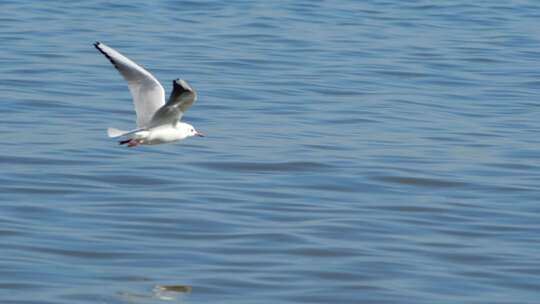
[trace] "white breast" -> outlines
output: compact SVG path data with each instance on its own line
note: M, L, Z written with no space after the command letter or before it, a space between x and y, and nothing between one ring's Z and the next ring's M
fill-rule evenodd
M171 142L181 140L186 138L187 134L178 129L169 125L167 126L162 126L154 128L148 130L149 134L146 137L142 143L145 144L151 145Z

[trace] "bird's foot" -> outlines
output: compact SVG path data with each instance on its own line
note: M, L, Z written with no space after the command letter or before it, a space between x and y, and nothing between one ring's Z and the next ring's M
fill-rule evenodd
M135 147L139 145L142 141L135 139L129 139L120 141L119 140L119 144L122 145L127 144L128 147Z
M127 144L127 146L131 148L131 147L135 147L139 145L140 143L140 141L135 139L131 139Z

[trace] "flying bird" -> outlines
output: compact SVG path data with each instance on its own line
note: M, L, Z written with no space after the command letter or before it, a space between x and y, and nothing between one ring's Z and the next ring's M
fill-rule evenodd
M173 81L173 89L167 101L165 101L165 90L154 76L142 67L112 48L100 42L95 42L94 46L110 61L128 83L128 87L133 99L137 120L137 128L129 131L125 131L109 127L107 131L109 138L123 138L118 142L122 145L126 144L129 147L135 147L139 145L151 145L174 142L193 136L204 136L191 125L180 121L183 115L197 99L197 93L185 80L177 79Z

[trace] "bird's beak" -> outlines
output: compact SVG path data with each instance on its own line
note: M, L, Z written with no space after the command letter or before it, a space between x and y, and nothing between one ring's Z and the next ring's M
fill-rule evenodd
M198 132L197 131L196 136L202 137L206 137L205 136L203 133Z

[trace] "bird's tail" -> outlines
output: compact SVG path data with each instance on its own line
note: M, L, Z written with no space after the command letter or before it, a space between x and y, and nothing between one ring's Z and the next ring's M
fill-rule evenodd
M127 131L121 130L114 128L108 128L107 130L107 134L110 138L114 138L123 136L125 134L129 132Z
M141 128L128 131L121 130L114 128L108 128L107 131L108 136L111 138L115 138L124 136L132 134L138 132L142 130Z

